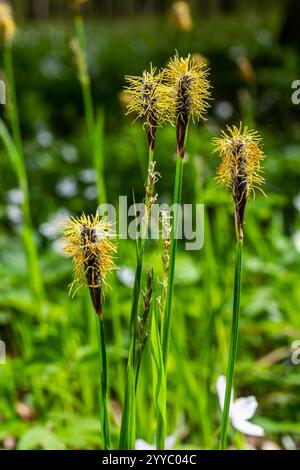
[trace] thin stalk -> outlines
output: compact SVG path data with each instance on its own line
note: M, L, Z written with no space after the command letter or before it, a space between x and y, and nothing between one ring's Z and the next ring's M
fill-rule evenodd
M163 321L162 338L163 357L166 375L167 373L167 364L170 340L171 328L171 322L172 304L174 285L175 264L177 244L177 235L179 219L179 206L181 202L182 189L183 169L184 162L182 157L178 155L176 162L176 168L173 203L173 211L172 228L170 252L170 262L169 269L168 288Z
M103 318L97 315L97 327L99 350L100 379L100 413L101 427L102 441L104 449L107 450L110 448L111 439L110 438L110 428L109 423L107 391L108 390L107 383L107 364L106 351Z
M80 77L80 82L82 93L86 126L91 147L93 160L93 164L96 174L96 184L99 204L106 202L106 192L103 174L103 164L104 156L103 152L104 132L104 111L95 113L90 82L90 78L88 70L86 48L86 42L83 19L81 15L79 14L75 16L74 21L76 35L83 59L86 77ZM104 326L102 317L98 317L97 326L99 347L100 367L100 415L102 431L102 441L105 449L109 449L111 444L108 408L107 368L106 348L105 345Z
M147 227L142 226L142 232L140 237L137 242L137 267L136 267L132 301L130 323L130 342L127 366L126 381L123 407L124 409L122 419L119 446L119 448L123 450L131 450L134 448L135 440L132 430L133 428L135 430L135 407L135 399L139 368L136 361L137 322L140 292L141 290L141 280L142 276L146 231ZM148 168L147 177L153 161L153 151L149 146L148 163ZM146 192L145 206L147 206L147 194ZM132 404L130 406L126 406L127 402Z
M152 362L153 386L154 398L156 417L156 450L162 450L165 446L166 424L166 384L161 343L159 321L160 308L156 302L152 312L151 322L150 343Z
M104 133L104 112L103 110L95 112L88 68L86 48L86 42L83 19L81 15L76 15L74 19L75 30L77 39L81 52L84 65L84 77L81 76L79 71L82 94L84 109L85 120L91 147L92 151L93 163L96 173L96 181L98 197L98 203L103 205L106 201L106 191L103 173L104 169L103 167L104 157L103 151Z
M4 49L4 63L5 75L7 80L8 86L9 108L9 115L11 126L13 139L19 153L23 160L23 148L22 144L20 127L19 118L16 95L15 82L14 72L13 67L12 56L11 45L6 45Z
M94 123L95 119L94 112L92 96L90 82L90 78L88 74L87 62L86 51L86 43L84 27L83 20L81 15L76 15L74 20L75 30L78 42L80 48L82 53L83 59L85 63L87 74L86 80L80 80L82 91L83 100L86 122L89 135L90 139L93 139L94 127Z
M145 239L147 227L146 228L143 224L142 228L142 232L138 242L137 253L137 265L135 274L135 278L133 292L133 296L131 312L130 328L131 334L131 338L134 339L134 344L136 340L136 323L138 312L139 298L141 287L141 281L143 265L144 254L145 244ZM148 163L148 170L147 175L151 168L151 165L153 161L153 150L149 148ZM148 200L146 195L145 206L147 207ZM133 352L135 355L135 344L133 348Z
M163 318L161 335L162 341L162 346L163 362L165 377L165 383L167 380L167 365L171 331L172 309L172 302L174 287L174 283L175 265L177 245L177 235L179 219L179 208L181 200L182 192L183 168L184 163L183 158L179 155L176 156L176 167L173 202L173 213L170 252L170 258L168 282L168 287L165 302L164 314ZM159 414L157 421L157 449L161 450L165 448L166 428L165 423L161 414ZM166 408L166 402L164 406Z
M236 245L235 262L234 291L233 312L231 330L230 346L227 370L226 379L226 387L224 405L222 414L221 429L221 434L219 448L221 450L225 450L227 445L227 432L230 408L230 404L233 384L235 364L238 341L238 332L240 309L241 278L243 246L243 240L238 240Z
M40 309L42 300L44 296L44 289L41 271L39 264L36 244L33 233L30 205L28 183L20 127L19 117L16 94L14 73L12 56L11 45L6 45L4 49L4 63L5 75L8 86L8 93L9 101L8 105L10 122L15 151L13 151L12 146L9 141L9 135L3 135L7 132L3 127L2 132L2 138L9 151L14 153L13 164L17 176L19 188L23 196L23 200L21 206L23 218L23 223L22 234L25 250L32 294L37 301Z
M97 110L96 119L94 128L93 145L93 162L96 174L96 183L98 198L98 205L106 203L107 199L106 189L104 175L104 134L105 116L103 108L102 110Z

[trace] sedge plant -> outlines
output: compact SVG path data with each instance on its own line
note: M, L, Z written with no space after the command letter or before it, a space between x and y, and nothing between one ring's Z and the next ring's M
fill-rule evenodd
M40 310L44 296L44 289L33 230L29 196L28 180L26 170L20 126L19 115L16 92L12 50L14 35L15 37L16 27L11 8L7 3L0 2L0 34L3 45L4 70L7 87L7 111L11 134L5 125L4 121L0 120L0 137L7 151L13 170L17 176L18 186L22 195L22 207L21 205L23 219L22 230L22 235L25 251L30 282L30 286L33 299L37 302L38 308Z
M167 376L167 364L171 332L172 314L172 302L173 296L175 267L177 243L177 236L179 225L180 206L182 194L183 170L185 151L185 146L190 120L195 120L204 119L205 113L209 105L208 101L210 94L210 86L207 76L207 70L204 63L200 62L195 62L189 54L187 58L182 58L176 53L164 71L164 77L169 95L169 114L171 123L175 126L176 132L176 168L173 201L173 211L169 262L168 273L168 282L162 326L161 339L165 372Z
M164 362L166 367L169 348L171 328L171 317L176 254L179 217L179 206L181 202L182 191L183 171L185 152L185 146L190 120L196 120L203 119L209 105L208 104L210 84L207 78L207 70L204 63L199 62L195 62L190 55L186 58L181 58L177 53L170 61L164 72L166 85L169 89L170 103L170 119L176 130L176 169L174 187L172 229L171 235L170 258L168 277L168 286L164 317L162 338Z
M134 114L135 118L142 120L147 139L148 147L148 162L147 177L145 185L144 213L142 220L140 232L137 237L136 250L137 263L133 291L130 322L130 342L128 358L125 390L124 403L124 409L122 419L119 445L121 449L133 449L135 445L135 394L139 368L141 357L137 353L136 348L138 336L138 314L144 258L145 244L151 214L151 210L156 198L154 191L155 184L159 176L155 169L154 152L157 128L166 120L167 100L167 89L162 81L163 77L161 73L159 73L150 65L149 71L144 71L142 76L126 76L127 85L125 89L129 99L127 109L129 114Z
M84 285L88 286L93 307L96 315L99 350L100 378L100 416L102 440L103 449L109 449L111 444L108 405L107 365L103 313L103 290L107 285L106 279L108 274L116 268L113 259L116 250L116 246L112 240L115 235L110 222L105 218L96 213L95 216L87 216L83 214L78 218L69 218L63 230L63 235L65 242L65 251L67 255L73 258L74 270L74 279L69 290L75 294L80 287Z
M71 46L77 70L77 74L81 89L85 121L92 158L92 164L95 172L96 178L97 200L99 205L107 203L107 194L104 173L104 143L105 117L104 108L97 108L94 104L87 55L87 43L84 25L84 20L81 11L81 6L89 0L71 0L74 14L74 22L75 36L71 41ZM118 307L117 299L118 295L117 290L114 290L114 295L110 299L114 304L115 314L113 318L113 335L116 341L117 346L121 351L122 345L121 328L119 315L117 311ZM117 367L119 376L121 375L121 368L119 363ZM112 278L112 289L116 281Z
M227 434L234 377L235 363L237 352L240 310L241 282L243 249L244 229L243 231L246 205L249 198L256 188L260 187L264 180L261 174L261 163L264 157L264 154L261 147L261 139L257 133L240 124L239 128L235 126L227 128L227 132L223 131L220 138L215 139L215 151L219 156L221 162L217 172L217 177L219 184L227 189L231 192L234 204L236 240L234 282L233 307L229 353L226 380L226 389L221 424L221 433L219 445L220 450L226 449L227 445Z

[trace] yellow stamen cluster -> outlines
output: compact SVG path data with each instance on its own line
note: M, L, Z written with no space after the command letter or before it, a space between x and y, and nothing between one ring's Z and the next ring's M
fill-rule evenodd
M191 117L193 119L204 119L204 116L209 106L208 100L210 95L210 85L207 76L207 70L204 63L200 61L195 61L190 54L185 58L179 57L177 52L174 57L170 60L165 72L166 85L170 88L171 94L171 122L176 125L179 121L183 120L184 122Z
M168 96L169 96L167 88L163 83L163 74L158 72L150 64L150 70L143 72L142 76L125 76L128 86L124 88L128 97L127 114L132 113L136 115L136 119L143 118L145 125L156 128L164 123L168 119L168 115L167 111L169 107Z
M1 2L0 3L0 30L1 34L4 38L5 42L10 43L12 40L15 34L16 29L16 25L14 20L12 11L11 7L7 3Z
M190 54L187 58L180 58L177 52L174 57L170 60L166 68L159 73L151 66L149 71L145 71L141 77L135 77L129 76L125 77L129 84L125 89L129 102L127 108L129 113L135 113L137 118L143 117L143 119L150 149L154 150L155 140L156 128L165 122L171 122L176 128L177 154L184 159L185 151L185 141L190 118L195 119L204 119L204 115L209 106L208 102L210 94L210 86L207 76L207 65L200 60L195 61Z
M116 268L113 260L113 256L116 251L116 247L111 239L114 235L111 223L104 218L101 218L97 212L95 216L87 216L83 213L79 218L69 218L62 232L66 245L64 249L67 256L73 257L74 269L74 280L71 285L71 291L76 284L77 286L74 293L85 283L90 288L102 288L106 283L106 278L109 273Z
M243 128L241 123L239 127L234 126L232 127L227 126L227 133L222 130L221 137L213 140L216 147L214 151L220 156L221 163L217 171L217 177L220 185L233 192L235 203L239 204L242 197L248 198L253 190L254 191L265 181L261 174L261 163L265 156L261 147L261 139L257 132L250 130L246 127Z

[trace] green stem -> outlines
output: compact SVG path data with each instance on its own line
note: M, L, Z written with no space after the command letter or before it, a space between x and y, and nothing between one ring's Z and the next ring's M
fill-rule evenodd
M104 130L105 120L104 109L97 110L97 111L94 129L93 144L93 160L94 166L96 173L96 183L98 198L98 204L105 204L107 200L106 188L105 184L104 173Z
M177 155L176 168L173 204L173 211L172 228L170 252L170 262L169 269L168 288L163 321L162 338L163 357L166 375L167 373L167 364L170 340L171 328L171 322L172 304L174 285L175 264L177 244L177 235L179 220L179 209L181 201L182 189L183 169L184 161L182 157Z
M227 432L230 408L230 403L233 385L234 372L238 341L238 330L240 310L241 277L242 266L243 240L238 240L236 245L235 262L234 292L233 311L231 330L230 346L226 379L226 387L224 405L222 415L221 430L221 434L219 448L221 450L225 450L227 445Z
M81 85L85 119L90 142L92 150L93 162L96 173L96 181L99 204L104 204L107 199L104 176L104 154L103 150L104 134L104 112L103 110L95 112L93 104L93 100L87 61L86 42L83 19L81 15L75 15L74 22L76 35L84 63L86 74L85 78L80 76L80 85Z
M23 160L23 149L20 128L18 109L17 104L14 73L11 48L11 44L5 46L4 51L4 64L5 74L8 85L8 94L9 100L8 107L13 139L19 153Z
M87 127L90 139L93 139L95 118L94 113L93 103L90 82L90 78L87 74L87 80L80 80L81 85L82 89L83 100L86 122ZM81 50L87 73L88 74L87 62L86 51L86 43L84 27L83 20L81 15L76 15L74 21L76 34L79 46Z
M137 265L135 274L135 278L133 292L133 298L131 312L130 328L131 334L131 338L134 339L134 345L136 340L136 325L138 313L139 299L140 292L141 288L141 283L143 264L145 244L145 232L146 228L142 227L142 232L141 237L138 242L137 255ZM147 176L153 161L153 151L149 148L148 163L148 167ZM147 206L148 201L146 197L145 206ZM132 350L135 354L135 345Z
M97 328L99 348L99 354L100 376L100 415L101 425L102 441L104 449L107 450L110 448L110 431L108 409L108 403L107 370L107 364L106 351L104 331L104 325L102 317L97 316Z
M166 296L161 335L162 339L162 346L163 362L165 374L165 381L167 381L167 365L171 331L172 309L172 302L174 287L174 283L175 265L177 245L177 236L179 220L179 209L181 201L182 190L183 170L184 161L181 156L177 155L175 180L173 202L173 208L172 231L171 235L170 258L168 282L168 287ZM157 449L165 449L165 443L166 431L165 422L161 414L159 414L157 421L157 429L156 433L157 437Z
M130 322L130 342L128 358L125 390L123 407L124 407L122 418L120 435L119 448L123 450L130 450L134 449L135 440L135 436L131 429L135 430L135 415L133 416L135 412L135 395L139 369L136 363L136 351L137 329L137 322L142 273L145 244L145 232L146 228L142 227L141 237L137 240L137 265L135 273ZM149 148L148 161L148 168L147 177L153 161L153 150ZM145 202L145 206L147 206L148 201L146 195ZM130 402L130 406L125 405Z

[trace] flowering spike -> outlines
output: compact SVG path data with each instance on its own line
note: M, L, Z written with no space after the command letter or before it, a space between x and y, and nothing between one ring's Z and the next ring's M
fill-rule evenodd
M89 288L91 297L96 314L102 316L102 289L106 282L106 275L116 267L113 261L113 255L116 251L116 247L110 239L114 236L111 225L105 218L101 218L97 212L95 216L87 216L83 213L79 218L72 217L68 219L62 233L66 243L65 250L67 256L73 257L74 269L74 280L71 284L71 290L77 283L77 287L74 293L85 283Z
M4 38L5 43L10 43L12 40L15 34L16 29L16 25L13 16L12 10L10 6L8 4L1 1L0 4L0 30L1 34Z
M165 79L171 94L170 120L176 126L177 144L177 154L183 158L185 153L184 147L187 129L190 118L195 119L203 119L206 111L209 106L208 101L210 94L210 85L207 78L207 70L204 63L194 60L189 53L188 58L180 58L177 52L174 57L170 60L165 72Z
M163 251L162 258L164 275L163 276L163 283L164 295L166 296L168 285L169 270L170 262L170 248L171 244L172 226L171 221L172 217L169 211L163 210L161 213L162 238L163 240Z
M80 46L79 42L77 38L73 38L70 43L70 46L72 51L74 55L74 59L77 67L78 74L78 78L80 82L83 86L88 86L90 82L89 74L87 68L87 66L85 58L83 51Z
M227 133L222 131L220 138L214 139L214 143L216 146L215 150L219 155L221 162L217 172L217 179L221 185L232 192L235 207L236 225L238 239L243 239L243 234L244 214L247 201L251 194L257 188L265 181L261 174L261 162L264 158L264 154L261 148L261 139L257 132L249 130L246 126L243 128L241 123L239 128L235 126L231 127L227 126Z
M124 88L128 95L129 101L127 107L127 114L133 113L137 115L136 119L142 118L147 135L149 147L153 150L155 143L155 139L156 129L167 120L168 100L168 89L162 82L163 77L161 73L157 73L155 68L150 65L150 70L143 72L142 76L125 76L128 86Z

